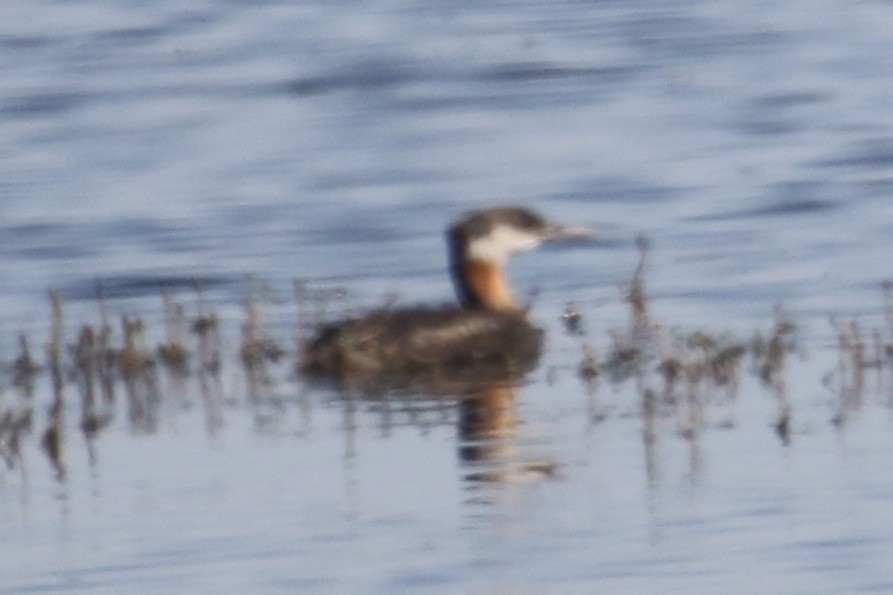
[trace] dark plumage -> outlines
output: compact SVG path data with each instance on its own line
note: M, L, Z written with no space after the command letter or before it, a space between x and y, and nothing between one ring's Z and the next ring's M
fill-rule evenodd
M532 368L538 359L542 340L542 330L529 323L523 313L515 311L464 310L455 307L445 307L437 309L420 308L376 311L361 318L349 319L324 326L306 348L302 366L304 371L316 376L372 378L385 379L387 384L400 384L401 378L411 382L446 374L496 372L519 374Z

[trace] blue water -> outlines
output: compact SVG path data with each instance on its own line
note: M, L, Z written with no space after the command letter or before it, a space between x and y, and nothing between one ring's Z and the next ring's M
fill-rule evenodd
M843 427L834 427L836 354L831 315L883 329L881 282L891 274L885 255L893 249L893 95L891 91L893 4L880 1L754 1L450 2L191 2L158 1L149 3L11 2L0 8L0 261L5 274L0 317L0 359L14 358L17 333L26 332L39 355L49 327L48 289L64 299L69 343L79 321L96 321L95 286L102 284L113 316L140 314L160 341L161 287L170 288L193 313L195 282L218 313L231 346L237 345L242 302L256 281L268 284L266 315L277 338L292 349L296 326L291 281L345 289L350 309L385 302L438 302L452 299L442 240L443 226L469 209L499 203L525 204L554 219L597 229L597 242L524 255L509 267L519 295L538 288L532 314L550 333L543 364L516 393L516 430L494 461L499 481L473 482L461 457L455 404L437 401L351 402L279 375L273 411L252 409L238 373L225 373L224 426L213 432L197 399L166 403L157 433L133 435L121 410L89 451L77 427L76 399L71 391L64 451L68 474L57 481L40 447L39 431L25 438L22 462L0 473L0 592L236 591L521 593L598 591L845 593L893 589L887 556L893 532L889 398L876 390ZM609 331L628 321L618 286L628 282L638 259L633 240L644 233L653 244L646 282L654 316L665 328L770 331L777 302L799 324L801 347L786 373L793 408L791 444L785 446L772 431L778 404L750 378L733 407L716 407L696 441L681 437L678 420L663 420L656 444L645 443L636 391L602 385L592 398L575 374L581 344L562 330L560 315L569 300L578 305L595 348L605 351ZM44 381L35 400L35 428L45 425L50 392ZM15 391L4 378L4 406L15 406ZM557 470L539 478L528 467ZM234 347L224 361L237 370Z

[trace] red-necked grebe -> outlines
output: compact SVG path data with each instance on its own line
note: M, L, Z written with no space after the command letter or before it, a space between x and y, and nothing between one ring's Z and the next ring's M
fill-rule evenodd
M385 385L408 384L417 379L424 380L499 370L518 374L532 368L538 360L543 332L527 320L526 312L518 306L502 272L509 255L533 249L542 243L590 237L589 231L553 224L524 208L502 207L473 212L454 224L447 232L451 274L461 307L386 309L326 325L304 346L300 363L301 370L308 375L348 381L355 380L361 384L378 381Z

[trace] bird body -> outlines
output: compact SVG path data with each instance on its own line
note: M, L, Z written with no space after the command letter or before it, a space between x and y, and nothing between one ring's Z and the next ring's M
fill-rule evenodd
M302 364L303 370L317 376L334 377L351 377L376 381L386 379L388 384L403 379L410 383L414 380L465 372L508 371L527 371L537 362L542 342L542 331L530 323L521 311L467 310L452 306L439 308L417 308L374 311L362 317L343 320L324 326L307 349Z
M475 378L516 377L533 368L539 359L543 336L542 330L530 323L526 312L517 305L503 274L503 266L511 254L532 249L543 242L587 237L587 232L551 224L525 208L504 207L474 212L456 223L447 231L451 273L459 302L459 306L422 307L376 310L365 315L323 325L303 349L300 368L307 375L369 385L398 386L465 376Z

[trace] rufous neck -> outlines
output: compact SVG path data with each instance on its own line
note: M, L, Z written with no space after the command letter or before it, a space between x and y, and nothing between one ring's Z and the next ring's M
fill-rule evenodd
M478 260L467 260L453 264L453 273L460 301L465 308L479 308L491 310L517 310L513 296L499 266L489 262Z

